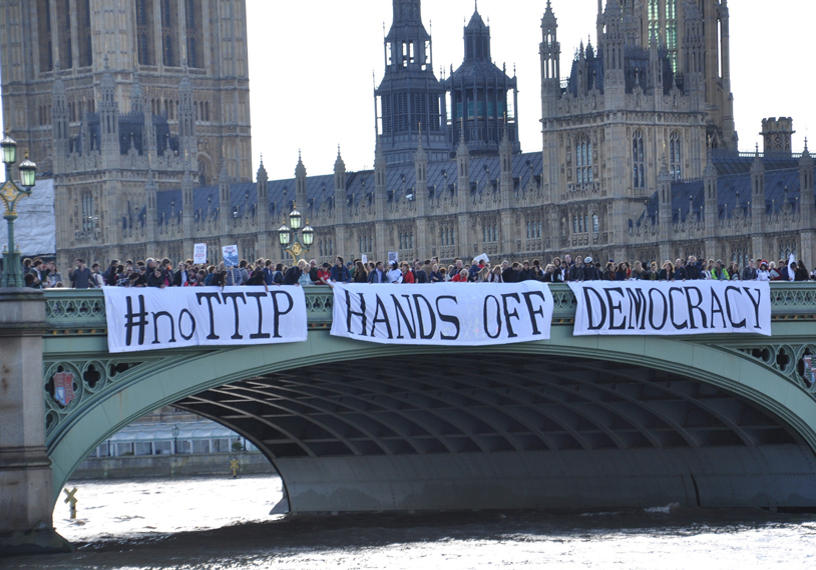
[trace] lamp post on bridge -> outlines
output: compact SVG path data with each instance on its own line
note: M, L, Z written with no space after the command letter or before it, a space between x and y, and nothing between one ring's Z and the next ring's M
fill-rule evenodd
M306 220L306 226L301 229L303 218L302 214L298 210L295 202L292 212L289 215L289 225L286 224L286 219L284 219L284 224L279 228L278 233L280 244L286 248L285 251L291 255L296 264L307 253L314 242L314 229L309 226L308 220ZM299 230L304 244L299 243L298 235Z
M3 271L0 280L0 287L23 287L23 280L20 267L20 251L14 240L14 222L17 218L17 202L24 196L29 196L36 180L36 164L30 160L26 151L24 160L19 167L21 177L22 189L12 180L11 166L16 162L17 150L17 144L7 133L0 143L2 151L2 160L5 165L6 181L0 190L0 194L5 208L3 218L7 221L8 229L8 243L3 252Z

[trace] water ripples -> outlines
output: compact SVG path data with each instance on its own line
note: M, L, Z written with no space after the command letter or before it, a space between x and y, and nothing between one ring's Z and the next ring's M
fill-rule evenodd
M59 502L54 518L58 532L79 546L74 554L45 557L22 557L0 561L3 569L72 570L238 570L248 569L313 570L318 568L412 570L426 569L467 570L474 568L676 570L692 568L726 570L770 569L800 570L816 568L816 515L781 515L758 510L699 510L670 505L644 510L619 510L569 514L533 512L436 513L359 515L327 517L280 517L267 514L281 497L282 482L276 477L263 476L234 479L183 479L77 483L79 520L67 520L67 507Z

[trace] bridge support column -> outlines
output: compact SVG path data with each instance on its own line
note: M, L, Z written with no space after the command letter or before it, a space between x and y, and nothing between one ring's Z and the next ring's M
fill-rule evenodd
M71 550L70 544L54 531L52 523L52 475L45 445L45 416L43 390L43 366L42 335L45 328L45 304L42 292L29 289L0 289L0 557L10 554L62 552Z

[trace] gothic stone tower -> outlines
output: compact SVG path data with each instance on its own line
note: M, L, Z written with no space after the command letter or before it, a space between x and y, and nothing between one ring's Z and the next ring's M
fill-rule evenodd
M491 59L491 46L490 29L476 10L464 31L465 55L462 65L445 80L446 89L450 95L452 118L448 127L449 143L451 150L451 157L455 157L460 138L460 129L465 126L465 139L472 156L498 155L505 127L515 153L519 153L517 80L507 76L506 71L497 67ZM512 96L512 109L508 108L508 100Z
M557 38L557 22L549 1L542 22L543 41L541 47L543 131L543 153L546 199L558 208L551 208L547 249L554 252L588 247L618 260L634 249L631 236L644 211L644 204L654 199L662 174L675 180L702 177L709 119L706 95L704 16L696 4L688 0L679 25L683 46L684 73L675 73L671 47L654 35L646 48L642 44L634 1L609 0L598 20L600 35L597 48L582 43L573 63L568 83L562 88L559 63L560 47ZM656 252L643 252L645 257L658 258Z
M420 138L431 162L447 160L450 155L446 132L445 87L433 74L432 44L431 37L422 24L420 0L393 0L393 25L385 40L385 75L375 94L378 142L388 164L402 164L412 162L419 145Z
M713 147L736 151L738 140L735 128L733 95L731 91L730 48L730 20L727 0L621 0L623 14L630 13L636 24L636 43L647 50L654 42L664 47L671 62L673 72L681 76L688 71L696 46L690 46L684 40L684 24L687 10L699 11L702 21L700 43L701 53L699 65L704 80L708 137ZM602 35L598 35L598 42L602 42Z
M189 171L203 184L212 183L223 164L231 178L251 180L251 145L245 0L0 0L0 44L4 118L13 138L39 163L41 174L54 176L58 213L57 246L64 269L69 256L80 254L89 259L115 258L138 220L143 220L146 184L152 179L160 187L177 186Z

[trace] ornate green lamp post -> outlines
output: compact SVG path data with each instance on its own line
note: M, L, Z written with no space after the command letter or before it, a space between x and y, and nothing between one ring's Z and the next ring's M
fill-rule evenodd
M2 152L2 160L5 165L6 181L0 190L0 194L5 208L3 218L7 221L8 229L8 243L3 252L3 271L0 286L5 287L23 287L23 281L20 265L20 252L14 241L14 222L17 218L17 203L21 197L30 195L36 180L36 165L29 159L27 150L24 161L19 165L22 188L18 187L12 179L12 165L16 162L17 144L7 133L0 143L0 148Z
M285 247L285 251L291 255L295 263L296 263L306 255L313 244L315 231L310 226L307 219L306 226L301 229L303 221L303 216L297 209L296 204L294 204L293 210L289 215L289 225L287 226L285 218L283 226L278 230L278 234L281 245ZM299 243L298 235L299 230L304 244Z

